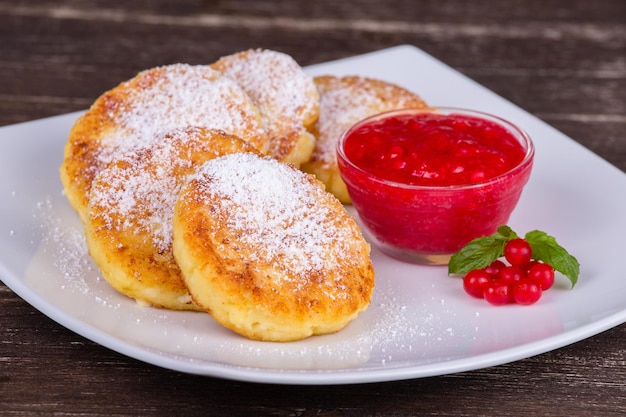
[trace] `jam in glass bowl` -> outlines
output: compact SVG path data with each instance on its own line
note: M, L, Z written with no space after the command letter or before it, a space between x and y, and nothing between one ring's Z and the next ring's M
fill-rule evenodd
M342 134L337 149L339 170L366 235L383 252L398 259L421 264L447 264L449 258L472 239L494 233L499 225L506 224L530 176L534 154L534 146L529 136L517 126L496 116L472 110L449 108L408 109L382 113L359 122Z

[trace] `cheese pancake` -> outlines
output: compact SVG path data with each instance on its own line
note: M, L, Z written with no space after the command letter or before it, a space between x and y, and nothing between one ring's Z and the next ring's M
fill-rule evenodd
M270 341L291 341L338 331L343 328L369 305L374 287L374 272L369 247L355 221L338 200L323 189L323 185L313 176L268 157L238 153L207 161L182 189L173 216L174 253L188 289L197 305L209 312L218 323L250 339Z
M96 175L92 184L85 224L85 232L90 254L105 278L115 289L142 304L178 310L199 310L192 301L172 252L172 218L179 191L188 176L206 161L219 156L236 152L255 152L254 148L245 141L220 131L200 128L184 128L165 133L153 146L134 149L116 157Z
M60 172L64 190L70 203L84 220L88 196L92 180L103 167L116 156L132 148L144 147L170 130L192 126L218 129L241 138L250 143L261 152L267 152L269 146L259 111L242 89L233 81L207 66L179 64L174 64L144 71L100 96L86 113L80 117L71 129L64 153L64 158Z

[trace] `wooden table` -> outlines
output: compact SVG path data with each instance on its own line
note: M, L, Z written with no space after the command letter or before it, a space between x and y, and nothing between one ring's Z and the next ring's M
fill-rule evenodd
M226 54L256 46L284 51L306 65L403 44L413 44L527 110L626 171L626 3L622 0L543 0L479 1L449 0L430 1L318 0L314 2L255 0L192 1L159 0L147 2L54 0L0 0L0 126L87 108L98 95L143 69L175 62L206 63ZM624 324L578 343L527 359L482 370L415 380L349 386L284 386L247 383L176 373L130 359L89 341L54 323L0 284L0 416L154 416L193 415L359 416L460 415L516 416L626 416L626 328Z

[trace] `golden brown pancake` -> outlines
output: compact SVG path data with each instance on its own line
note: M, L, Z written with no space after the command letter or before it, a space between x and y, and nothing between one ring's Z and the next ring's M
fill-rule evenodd
M143 146L173 129L195 126L217 129L240 137L262 152L267 152L269 145L259 111L244 92L234 81L208 66L194 66L183 64L173 64L144 71L100 96L83 116L79 118L71 130L65 149L63 162L60 171L64 190L70 203L84 220L89 191L93 178L114 157L125 150Z
M144 304L178 310L199 310L190 297L172 253L172 218L179 191L189 174L206 161L221 155L237 152L255 152L254 148L243 140L220 131L200 128L186 128L173 130L163 135L151 146L133 149L115 157L95 176L90 191L88 208L86 212L85 231L90 254L105 278L116 290Z
M319 76L314 79L320 95L320 116L314 128L316 136L316 145L310 160L301 165L302 170L313 174L326 185L327 190L333 194L341 201L346 204L351 203L346 187L339 174L336 156L336 148L339 137L343 132L357 122L367 117L387 111L405 108L424 108L428 105L417 95L396 85L380 80L356 76L337 77L333 76Z
M250 97L261 113L268 132L270 143L269 155L283 162L290 162L297 166L309 159L313 150L315 138L309 131L319 116L319 96L312 77L306 74L291 56L275 51L259 49L252 49L223 57L211 66L237 82Z
M369 305L374 285L374 270L369 256L370 248L356 223L338 200L324 190L322 184L312 176L272 158L240 153L209 160L182 188L173 216L174 254L193 300L224 326L250 339L270 341L291 341L338 331L344 327Z

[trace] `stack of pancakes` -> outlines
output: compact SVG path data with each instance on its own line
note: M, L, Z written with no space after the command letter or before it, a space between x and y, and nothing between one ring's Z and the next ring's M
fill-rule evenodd
M350 203L338 175L333 144L342 130L364 117L394 108L426 106L418 96L391 84L358 77L309 77L289 55L269 50L249 50L221 58L210 66L177 64L149 69L100 96L71 129L60 173L66 196L84 223L89 252L111 287L143 304L170 309L206 311L221 324L246 337L259 340L287 341L338 331L369 306L374 286L374 272L368 247L357 224L340 202Z

